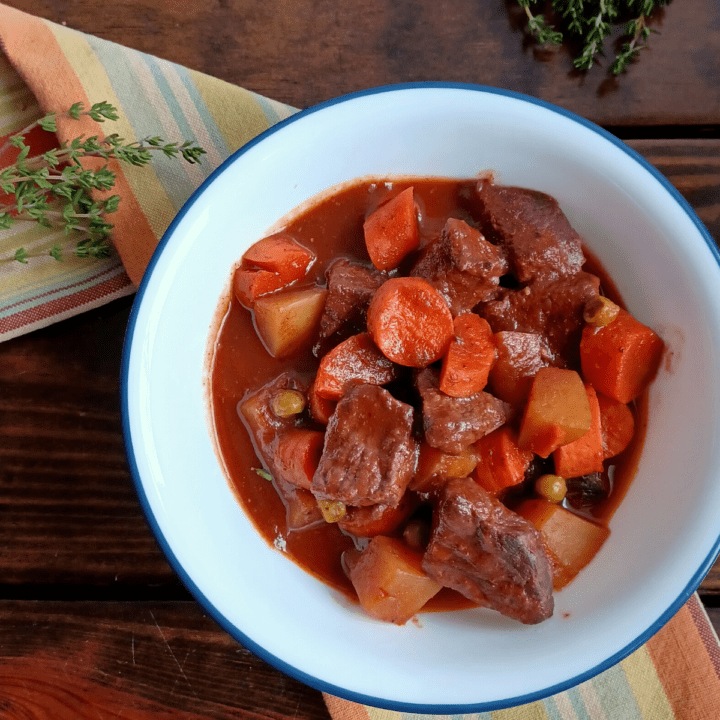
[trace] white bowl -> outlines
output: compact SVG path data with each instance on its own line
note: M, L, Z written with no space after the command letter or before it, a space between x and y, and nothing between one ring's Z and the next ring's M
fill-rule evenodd
M590 122L544 102L510 92L468 85L424 84L375 89L331 101L293 116L246 145L218 169L191 198L167 231L142 282L129 324L124 357L122 397L127 451L140 500L160 544L181 579L214 619L242 644L279 669L319 689L353 700L396 710L447 714L484 711L532 701L572 686L615 664L655 633L688 599L712 564L719 549L720 463L720 261L714 242L685 201L663 177L631 149ZM424 175L468 177L490 168L501 182L540 190L554 196L614 280L632 313L662 334L670 350L651 391L648 434L635 479L612 520L610 538L593 561L568 588L557 594L555 616L540 625L526 627L485 609L427 614L403 627L375 622L263 541L240 508L217 459L209 419L205 372L214 316L234 263L277 220L313 195L343 181L366 175Z

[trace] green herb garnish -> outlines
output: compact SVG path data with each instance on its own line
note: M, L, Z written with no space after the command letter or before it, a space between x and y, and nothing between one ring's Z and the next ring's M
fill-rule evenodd
M624 22L624 35L627 39L615 57L610 67L612 74L618 74L625 70L633 58L643 49L652 30L647 26L648 19L658 7L668 4L671 0L552 0L552 9L558 20L561 30L550 24L544 14L534 14L531 6L537 6L540 0L518 0L519 5L524 8L528 18L528 29L539 43L559 45L566 38L580 42L582 48L572 63L577 69L588 70L598 56L604 56L604 42L612 32L613 26L624 18L631 18Z
M105 160L112 158L137 166L147 165L157 151L169 158L182 157L187 163L198 163L205 150L192 142L166 142L157 136L129 143L115 133L104 138L80 136L56 149L31 157L26 135L37 126L50 133L57 130L57 114L51 113L36 121L8 139L0 149L0 156L11 145L19 150L18 160L0 171L0 189L6 196L5 202L0 204L0 229L9 229L18 221L33 221L44 227L62 229L67 236L80 235L67 242L75 256L82 258L104 258L112 255L110 237L113 226L106 217L117 210L120 200L116 194L101 200L93 198L92 191L108 192L114 187L116 175L105 165L96 170L84 169L80 162L82 158L99 157ZM77 121L84 114L99 122L118 119L117 109L105 102L99 102L86 110L81 102L73 104L64 115ZM18 262L26 264L32 255L24 248L18 248L11 256L0 258L0 262ZM67 247L55 244L47 254L60 261Z

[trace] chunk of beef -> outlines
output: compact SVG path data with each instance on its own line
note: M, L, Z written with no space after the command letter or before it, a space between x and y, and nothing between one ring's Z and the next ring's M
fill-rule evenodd
M413 408L397 400L385 389L374 385L360 384L351 386L340 400L327 426L324 448L318 468L313 477L312 491L318 498L337 500L356 507L377 504L397 506L413 476L417 457L417 446L412 434Z
M449 396L439 390L439 381L437 372L430 368L425 368L416 375L416 386L422 400L422 412L425 440L430 446L450 454L459 455L472 443L501 426L510 418L511 410L509 405L486 392L479 392L471 396L458 398Z
M483 229L490 240L498 242L507 252L510 268L520 282L524 283L536 278L554 279L574 274L579 271L585 260L582 250L580 237L572 227L555 199L544 193L522 188L496 185L487 179L479 181L477 192Z
M332 343L326 341L339 333L342 339L365 329L366 315L367 308L374 293L387 278L385 274L342 258L332 263L326 272L328 291L322 317L320 323L318 348L322 354Z
M507 263L501 249L488 242L479 231L462 220L449 217L439 239L428 246L411 270L411 276L424 278L434 286L445 298L454 316L469 311L480 302L494 297L498 289L500 276L507 272Z
M555 359L568 356L569 346L577 340L584 324L583 311L586 303L597 296L599 291L599 278L581 270L571 276L556 280L539 279L519 290L503 290L498 298L487 303L478 309L478 313L488 320L494 332L513 331L538 334L546 340L549 348ZM577 359L570 357L572 363Z
M488 607L526 624L538 623L550 617L554 610L552 570L539 534L535 527L491 496L470 478L452 480L446 485L436 512L431 539L423 559L423 568L428 575L442 585L453 588L480 605Z

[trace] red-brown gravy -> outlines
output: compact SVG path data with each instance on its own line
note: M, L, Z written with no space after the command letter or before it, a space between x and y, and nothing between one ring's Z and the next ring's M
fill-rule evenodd
M248 433L238 415L237 404L248 391L259 388L289 369L313 376L319 363L309 349L288 359L275 359L268 354L254 330L252 314L231 297L217 337L211 376L212 411L218 447L234 490L242 506L262 537L316 577L353 599L356 594L342 569L341 554L355 544L332 523L288 533L285 518L285 508L271 482L254 471L261 466ZM363 219L390 196L412 184L419 207L421 245L438 235L448 215L463 218L469 215L470 200L476 180L411 179L389 183L379 182L353 184L311 206L283 228L318 257L306 280L324 285L324 271L332 259L342 257L368 264L369 260L363 237ZM613 489L608 499L591 511L594 518L606 524L622 498L634 474L643 443L647 404L644 398L635 402L636 432L630 447L614 460L611 470ZM455 609L472 606L472 602L445 588L426 608L432 610ZM620 305L621 300L615 287L594 257L586 251L586 270L600 277L604 294Z

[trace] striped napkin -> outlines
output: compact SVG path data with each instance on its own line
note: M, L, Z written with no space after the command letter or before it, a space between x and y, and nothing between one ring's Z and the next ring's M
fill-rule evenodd
M9 230L0 230L0 341L28 332L134 292L154 249L178 210L213 169L251 138L294 112L293 108L166 61L52 23L0 4L0 148L7 137L22 130L49 112L64 113L74 102L82 101L86 108L97 102L107 101L119 109L120 120L99 124L87 118L58 122L58 142L70 140L82 134L89 137L117 133L129 142L158 135L168 142L194 140L207 151L199 166L158 156L149 167L136 168L127 164L110 163L117 176L114 192L122 197L119 210L109 218L115 227L113 240L118 253L106 260L77 259L67 252L59 262L48 255L54 244L68 242L62 231L44 229L31 222L19 223ZM29 256L27 265L14 261L15 250L24 246ZM0 166L9 159L7 152L0 156Z
M8 339L133 292L159 239L180 207L213 169L248 140L294 112L293 108L166 61L34 17L0 4L0 81L0 137L15 134L49 111L61 112L78 100L88 105L105 100L120 109L120 121L100 125L88 119L59 123L59 142L84 134L88 136L116 132L129 141L160 134L165 140L195 140L208 152L200 166L159 158L147 167L116 166L116 191L122 198L118 212L112 215L117 256L96 262L67 257L59 263L48 255L49 249L62 238L54 231L23 223L0 233L0 340ZM525 706L467 716L484 720L720 720L720 644L696 594L669 623L648 642L616 666L570 690ZM326 705L335 720L422 720L423 716L381 710L325 695ZM11 260L17 247L25 247L31 257L27 265ZM10 158L3 153L0 166Z

